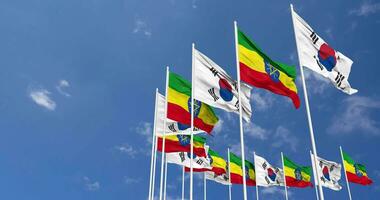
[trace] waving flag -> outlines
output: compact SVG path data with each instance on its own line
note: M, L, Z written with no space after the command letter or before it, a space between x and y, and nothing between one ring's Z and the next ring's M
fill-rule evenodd
M226 173L227 169L227 163L224 158L223 158L216 152L208 148L208 152L207 155L210 161L212 168L212 169L207 168L201 169L196 169L192 171L199 172L211 171L217 175L221 175ZM188 172L191 170L189 168L185 168L185 171Z
M165 136L165 153L180 152L190 152L191 150L190 140L190 135L172 135L168 136ZM193 144L194 154L198 155L199 156L206 157L206 152L204 148L205 141L206 139L202 137L196 135L194 136L193 137ZM158 151L162 152L162 147L163 139L162 137L158 137L157 143L157 147Z
M189 82L178 75L170 72L169 77L168 100L168 106L167 117L182 124L188 125L187 128L191 123L191 85ZM218 121L218 118L215 114L212 108L208 105L199 101L194 100L194 126L210 134L215 125Z
M348 80L353 62L352 60L341 53L335 50L320 37L295 11L292 11L293 21L294 28L299 56L300 65L308 68L330 80L334 85L335 87L344 92L351 95L357 92L357 90L352 88L349 83Z
M364 165L357 163L347 154L345 152L341 152L343 153L344 165L346 171L346 175L348 179L349 182L355 183L363 185L368 185L372 184L372 180L368 177L367 173L366 168Z
M230 153L230 173L231 183L234 184L243 184L242 161L239 157L232 153ZM245 177L246 175L246 184L249 186L255 186L256 184L256 179L255 166L250 162L246 160L245 159L246 172Z
M253 86L266 89L276 94L287 96L292 100L295 107L299 109L300 103L299 97L297 93L297 88L295 82L296 75L296 71L294 67L279 63L275 62L264 53L260 49L255 43L251 40L241 31L237 29L238 35L238 55L239 59L240 71L241 80Z
M187 167L190 167L191 157L191 156L190 152L176 152L172 153L166 153L167 162ZM193 156L192 163L193 161L192 166L195 169L211 169L210 159L207 157L197 156L199 155L194 154ZM208 146L206 145L204 145L204 149L206 153L208 150Z
M156 106L157 117L156 120L156 135L159 136L163 136L164 132L164 128L165 112L165 97L159 93L158 94L158 100ZM190 127L187 125L182 124L178 122L166 118L166 124L165 133L166 135L170 135L181 134L181 135L190 134ZM194 127L194 134L202 133L203 131L199 130L198 128Z
M321 158L317 157L317 167L314 172L318 172L319 176L319 181L322 186L329 188L333 190L338 191L342 189L343 188L339 185L339 181L341 177L341 165L335 162L326 160ZM312 165L314 169L314 167L314 157L312 153L311 155Z
M195 73L194 82L195 87L194 92L194 98L211 106L225 110L229 112L234 112L239 114L239 103L237 82L228 75L223 69L210 59L199 51L194 48L194 75ZM251 87L243 83L241 86L241 94L242 108L243 118L247 121L249 121L251 116L250 93Z
M311 166L300 166L295 163L285 156L283 156L284 162L284 170L286 182L286 186L291 187L299 187L304 188L302 187L312 186L311 179L311 170L312 170Z
M271 186L284 186L283 170L279 168L273 166L269 163L262 157L255 155L254 161L255 159L256 178L256 182L258 186L262 186L266 187Z

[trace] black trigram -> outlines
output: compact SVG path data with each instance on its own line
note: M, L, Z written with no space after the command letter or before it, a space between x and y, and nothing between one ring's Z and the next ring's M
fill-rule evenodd
M200 159L196 161L197 164L202 165L203 164L203 160L200 160Z
M215 89L214 88L210 88L208 91L211 96L214 100L215 101L216 101L220 98L215 94Z
M335 79L335 81L338 87L340 88L340 87L342 83L345 78L345 76L343 76L339 71Z
M316 43L319 39L319 37L314 33L316 32L312 32L310 36L314 44L316 44Z
M267 163L265 161L262 165L262 166L265 170L267 166Z
M179 155L182 163L183 162L185 161L185 153L184 152L180 152Z
M234 106L235 106L238 111L239 111L239 101L237 101Z
M215 76L217 76L218 72L219 73L215 68L211 67L210 70L214 75Z
M266 175L265 179L267 183L268 184L272 183L271 182L267 176Z
M233 82L233 87L234 87L237 92L238 90L238 86L237 82Z
M175 128L174 123L173 123L168 126L169 130L171 130L173 132L177 132L177 130Z

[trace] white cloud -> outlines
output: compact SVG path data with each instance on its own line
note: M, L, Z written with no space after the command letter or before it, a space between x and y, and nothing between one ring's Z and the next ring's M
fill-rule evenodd
M223 129L224 120L219 117L219 121L218 122L213 129L213 131L215 134L216 135L220 133L221 133L221 132Z
M374 14L380 11L380 3L373 3L369 1L363 1L360 6L359 8L355 9L349 11L349 14L353 14L359 16L367 16L371 14Z
M252 90L251 99L253 102L253 104L252 108L253 112L257 110L258 111L265 111L272 106L275 100L273 94L267 91L265 91L257 89L258 90Z
M56 87L57 91L62 95L68 97L72 96L68 93L64 91L64 89L70 87L70 85L68 81L66 80L60 80L57 86Z
M129 157L134 158L135 156L135 155L139 152L135 150L131 145L127 144L122 144L124 145L116 146L115 145L115 149L119 151L121 153L127 154Z
M274 195L278 195L285 196L285 191L284 187L261 187L264 189L260 190L259 191L264 195L269 195L273 196ZM291 190L290 192L288 189L288 197L292 196Z
M304 68L304 72L305 80L307 86L308 92L319 95L325 93L327 88L332 85L328 79L323 77L323 76L316 73L306 68ZM298 85L302 86L303 88L302 83L301 77L300 75L297 79Z
M290 147L290 148L292 151L296 151L297 146L299 141L298 142L298 138L293 135L288 129L282 126L278 126L276 130L274 136L274 143L272 143L272 146L278 148L283 146Z
M333 33L332 32L332 28L328 28L324 31L325 33L328 37L330 39L334 39Z
M358 96L349 96L344 100L342 105L340 109L337 109L337 114L333 117L332 122L327 131L328 133L337 135L350 133L356 130L361 134L365 134L380 135L379 122L371 117L372 111L377 113L380 108L380 101L372 99L368 97Z
M141 178L135 178L129 177L125 177L124 180L125 183L128 184L133 184L140 183L141 182Z
M29 93L30 98L37 104L51 111L54 111L56 107L56 103L49 97L50 93L48 90L44 89L31 89Z
M266 140L268 137L269 133L270 132L256 124L252 123L244 123L244 133L254 138L262 140Z
M92 181L89 177L85 176L84 178L83 176L83 180L85 185L85 189L89 191L96 191L100 189L100 183L97 181Z
M135 128L135 132L141 135L146 138L150 145L152 142L152 138L153 132L152 123L146 122L140 122L140 124Z
M135 34L139 34L138 33L142 34L147 37L151 37L152 36L152 32L151 31L148 27L147 23L141 19L136 19L135 21L135 25L133 31L131 31Z
M197 4L197 0L192 0L192 8L195 9L198 7Z

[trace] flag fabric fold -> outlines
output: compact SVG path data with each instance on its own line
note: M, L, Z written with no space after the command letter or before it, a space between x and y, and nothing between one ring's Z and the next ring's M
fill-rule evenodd
M186 124L188 128L191 123L191 84L186 80L180 76L174 73L169 72L169 79L168 98L168 106L167 117L184 125L184 127ZM218 118L215 114L212 108L208 105L204 103L194 99L194 126L208 133L212 133L211 132L218 121Z
M237 82L228 75L222 68L209 58L198 50L194 49L194 75L195 73L194 82L194 98L211 106L225 110L229 112L234 112L239 114L239 103ZM241 85L241 92L242 110L243 118L247 121L249 121L252 113L250 103L251 87L243 83Z
M319 157L317 157L317 168L313 170L315 170L316 173L317 171L319 175L318 179L321 186L326 187L333 190L338 191L342 189L342 186L338 183L341 178L341 168L342 168L341 164L339 164L335 162L326 160ZM312 165L314 169L314 157L312 153L311 155ZM317 175L317 173L314 174Z
M159 136L163 136L163 135L165 131L165 135L174 135L178 134L185 135L189 135L190 133L190 126L186 125L180 123L167 118L166 119L166 127L164 132L165 109L165 98L162 94L158 93L158 100L156 106L157 117L156 120L156 135ZM204 132L195 127L193 133L196 134Z
M190 152L191 150L190 140L190 135L172 135L168 136L165 136L165 153L180 152ZM200 136L194 135L193 138L193 148L194 154L198 156L205 157L207 152L205 151L204 146L206 139ZM162 152L163 137L157 137L157 150L161 152Z
M240 70L240 74L241 80L245 82L250 85L260 88L266 89L276 94L277 94L289 97L292 101L295 107L299 108L300 104L300 100L297 92L297 88L295 82L296 75L296 71L294 67L290 66L277 62L275 62L269 57L250 39L240 30L237 30L238 38L238 54Z
M352 60L344 55L340 52L335 50L320 37L295 11L292 11L294 29L295 33L299 57L300 65L308 68L317 73L330 80L336 88L348 94L353 94L357 92L357 90L352 88L349 83L348 80L353 62Z
M191 157L191 156L190 152L176 152L172 153L166 153L166 158L168 163L171 163L187 167L190 167ZM194 154L193 156L192 163L192 167L198 169L211 169L211 165L209 157L204 157ZM208 150L208 146L206 145L204 145L204 149L206 153Z
M231 183L234 184L243 184L242 159L234 154L230 152L230 173ZM255 168L254 164L246 160L245 159L246 173L244 176L246 176L246 185L249 186L255 186L256 184L256 177Z
M262 186L266 187L273 186L284 186L284 174L283 170L277 167L272 166L265 158L255 155L254 162L255 162L256 178L256 182L258 186Z
M284 172L285 176L286 186L291 187L298 187L302 188L305 187L312 186L311 180L311 176L312 170L311 166L302 166L298 165L287 157L283 155L284 163Z
M345 171L347 178L349 182L356 183L362 185L369 185L373 183L373 181L369 178L367 174L366 167L363 165L355 162L347 153L343 152L342 151L343 155Z

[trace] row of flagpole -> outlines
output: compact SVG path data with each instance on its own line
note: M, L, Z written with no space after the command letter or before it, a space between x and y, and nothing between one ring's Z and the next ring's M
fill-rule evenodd
M314 162L314 168L317 168L317 151L309 103L306 83L303 68L300 61L299 64L303 89L306 111L311 142ZM149 185L149 198L154 199L154 191L156 167L157 137L155 136L156 128L157 110L155 109L153 133L152 146L152 150ZM165 153L165 129L162 140L161 165L159 199L162 200L166 200L167 163ZM194 53L195 45L193 42L192 47L192 78L191 82L193 87L191 89L191 109L190 155L193 158L193 147L194 113L194 81L195 74L194 65ZM242 106L243 104L239 103L239 123L242 164L242 173L246 175L244 138ZM238 94L239 102L241 102L241 88L240 71L238 47L237 22L234 21L235 50L235 54L237 74ZM189 191L190 200L193 200L193 160L194 159L190 159L190 182L189 186L190 192ZM166 69L166 80L165 103L165 116L167 116L167 93L169 73L169 66ZM324 200L323 190L318 177L316 180L318 187L318 191L316 194L318 199ZM243 180L243 196L244 200L247 200L246 176L242 176ZM298 57L300 60L300 48L297 39L297 32L294 31ZM183 167L182 174L182 199L184 199L184 185L185 171ZM293 27L295 31L293 4L290 5L292 16ZM345 175L350 200L352 199L347 177L347 175ZM204 176L204 199L206 199L206 176ZM229 200L231 197L231 185L229 185ZM286 200L288 198L285 180L285 190ZM256 185L256 197L258 200L258 188ZM319 177L319 173L317 169L314 176ZM163 127L166 127L166 117L163 123ZM157 97L158 89L156 89L156 105L157 103ZM340 148L342 159L343 160L342 148ZM282 152L281 154L282 162L284 162ZM230 163L229 157L227 162Z

